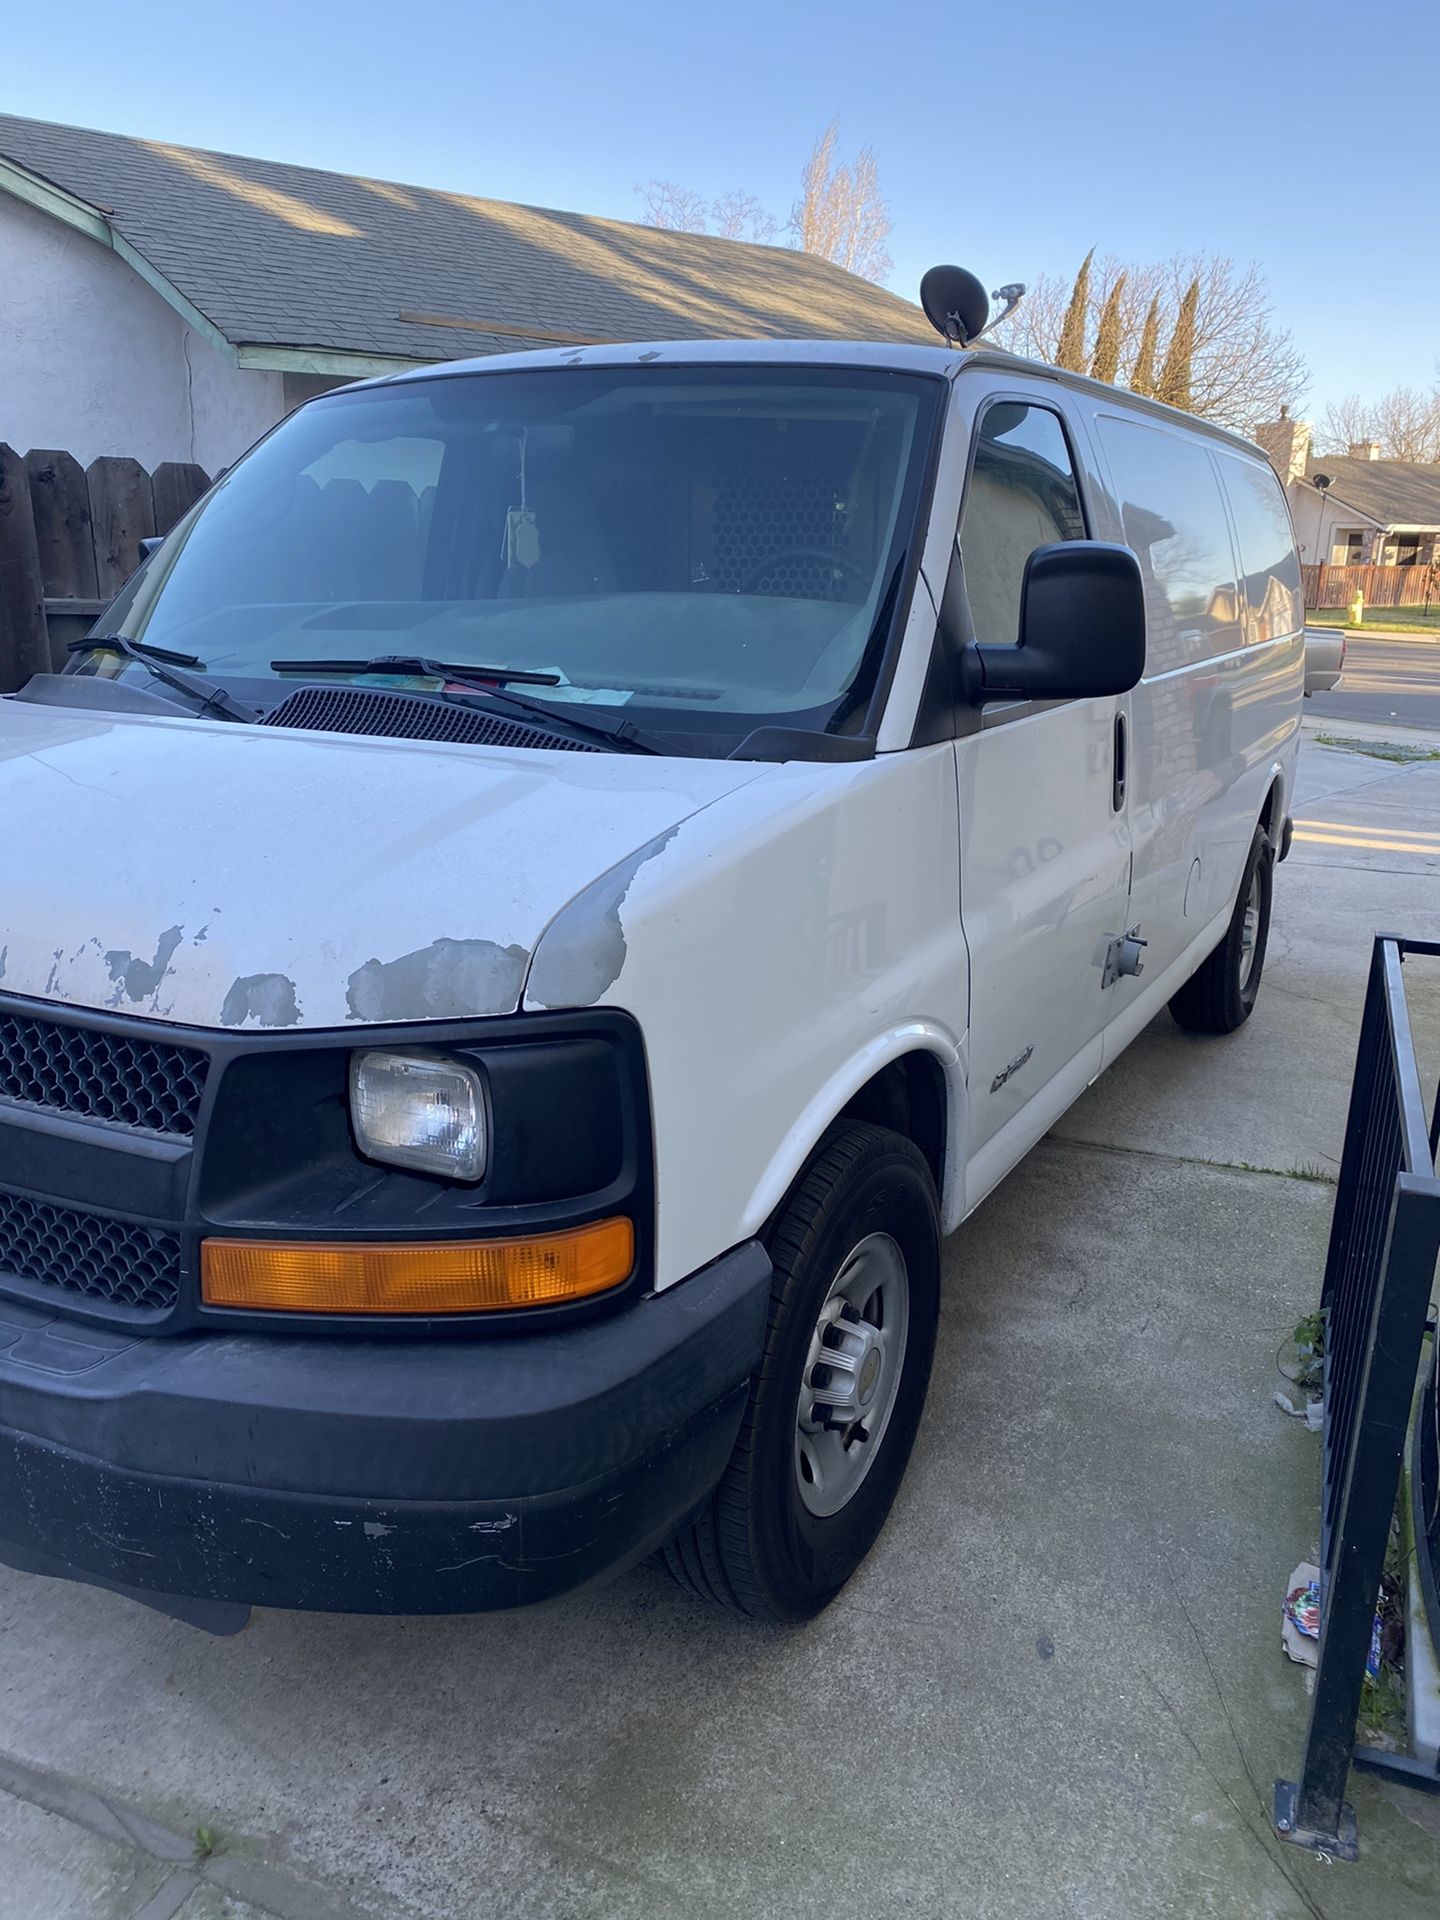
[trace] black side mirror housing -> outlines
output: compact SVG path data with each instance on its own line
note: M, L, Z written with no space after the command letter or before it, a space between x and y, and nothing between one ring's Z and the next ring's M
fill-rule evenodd
M996 646L972 643L964 647L959 664L964 698L976 706L995 699L1039 700L1100 697L1127 692L1139 682L1145 665L1145 594L1139 562L1128 546L1082 540L1042 546L1029 555L1021 589L1018 645Z

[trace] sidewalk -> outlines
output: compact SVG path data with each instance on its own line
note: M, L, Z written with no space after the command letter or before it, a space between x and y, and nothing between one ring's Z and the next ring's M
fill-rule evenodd
M1284 1578L1315 1546L1318 1439L1273 1406L1276 1349L1316 1299L1372 932L1380 928L1440 939L1440 760L1400 765L1306 740L1298 818L1314 827L1278 873L1270 959L1255 1020L1231 1040L1197 1040L1159 1018L947 1246L949 1286L930 1402L908 1482L880 1545L836 1606L803 1632L768 1630L703 1607L649 1567L598 1593L513 1617L396 1621L259 1614L244 1636L217 1642L103 1593L0 1573L0 1920L339 1920L618 1920L833 1920L840 1914L982 1920L1432 1920L1440 1905L1440 1803L1356 1775L1362 1862L1334 1866L1275 1841L1268 1820L1270 1783L1298 1763L1308 1711L1300 1673L1279 1651ZM1422 1060L1440 1065L1440 973L1407 968ZM197 1825L219 1838L205 1862L189 1860Z

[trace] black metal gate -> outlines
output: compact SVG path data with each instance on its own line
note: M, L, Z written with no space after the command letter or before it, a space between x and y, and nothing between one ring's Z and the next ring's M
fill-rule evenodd
M1276 1831L1291 1841L1350 1860L1357 1856L1356 1821L1343 1795L1351 1763L1438 1791L1440 1774L1409 1757L1354 1744L1375 1611L1420 1368L1440 1238L1440 1181L1435 1172L1440 1134L1440 1091L1427 1117L1402 980L1402 961L1409 955L1440 956L1440 945L1381 935L1374 944L1321 1302L1325 1323L1320 1642L1308 1734L1299 1780L1275 1784ZM1424 1555L1428 1544L1422 1531L1416 1549Z

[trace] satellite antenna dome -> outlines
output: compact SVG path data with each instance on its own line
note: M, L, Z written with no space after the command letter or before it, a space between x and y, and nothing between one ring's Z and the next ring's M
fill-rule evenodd
M972 272L954 265L937 265L927 271L920 282L920 301L927 318L948 343L965 346L984 332L989 322L990 302L984 285Z

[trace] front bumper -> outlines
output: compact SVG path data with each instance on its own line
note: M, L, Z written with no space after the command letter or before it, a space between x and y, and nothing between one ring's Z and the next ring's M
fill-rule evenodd
M0 1561L115 1588L185 1615L184 1601L384 1613L449 1613L508 1607L548 1598L620 1570L653 1549L717 1482L733 1444L764 1338L771 1266L762 1248L750 1242L678 1285L603 1320L489 1340L441 1338L410 1342L217 1333L148 1338L78 1326L33 1307L0 1301Z

